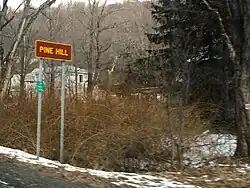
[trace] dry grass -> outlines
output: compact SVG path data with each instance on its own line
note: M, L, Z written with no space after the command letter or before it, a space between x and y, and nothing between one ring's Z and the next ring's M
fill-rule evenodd
M168 136L170 132L168 121L174 128L174 133L178 133L178 108L171 108L169 117L166 116L165 106L156 101L137 100L137 99L128 98L126 99L111 101L92 101L86 102L82 101L74 102L67 101L65 113L65 162L80 166L85 167L109 170L121 170L126 152L130 148L139 143L143 145L146 152L137 151L137 153L142 154L144 158L155 158L156 154L161 148L162 138ZM14 103L5 104L5 109L0 111L0 145L17 148L33 153L35 153L36 143L36 134L37 100L31 100L22 105L18 105ZM60 108L60 101L52 101L46 98L43 105L42 121L41 144L41 155L48 158L58 160L59 146ZM185 120L185 126L183 132L184 136L191 136L202 131L200 116L199 118L200 109L195 106L184 108Z
M202 168L188 168L184 170L180 173L181 172L164 172L159 174L155 174L153 175L158 175L171 179L184 183L191 184L203 187L214 188L220 187L227 188L245 188L249 187L250 183L250 179L249 166L247 169L246 164L234 164L235 162L235 161L231 164L211 166L210 165L201 167Z

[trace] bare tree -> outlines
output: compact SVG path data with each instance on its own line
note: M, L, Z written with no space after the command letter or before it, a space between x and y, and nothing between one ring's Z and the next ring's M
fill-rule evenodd
M108 18L119 9L112 10L107 8L107 0L105 0L102 5L100 0L88 0L88 10L83 12L87 18L87 25L81 22L85 27L88 31L88 47L89 48L85 49L86 43L82 43L82 48L87 56L88 72L88 87L87 92L89 97L93 96L92 95L93 89L96 84L97 84L99 80L100 72L106 68L103 67L104 63L101 62L101 55L108 51L112 45L112 41L103 41L101 35L117 27L124 23L120 21L111 22L107 23ZM86 42L86 37L85 40Z
M18 48L25 34L26 34L30 27L36 19L39 14L40 13L44 10L52 5L57 0L47 0L37 8L38 9L33 10L30 8L30 4L31 0L26 0L25 2L23 11L21 19L18 30L18 33L16 39L13 43L11 48L4 58L3 63L4 67L5 65L6 71L3 77L4 77L3 87L1 89L1 99L3 100L7 93L9 83L11 78L12 68L13 68L15 64L16 54Z
M24 1L21 3L13 13L13 15L8 18L7 12L8 14L8 9L9 9L7 5L8 1L9 0L4 0L0 12L0 90L1 90L3 82L4 72L4 46L3 42L4 36L3 32L4 28L6 28L12 21L15 17L15 14L23 4L24 2Z
M75 72L74 70L75 76L75 81L74 85L75 93L74 91L75 95L75 100L77 105L78 97L78 62L76 58L76 44L75 39L71 34L71 39L73 50L73 60L75 68ZM71 31L71 32L74 36L75 32L75 24L76 18L74 10L74 6L72 0L71 0L69 4L69 6L71 10L71 14L70 18L71 16L70 23L71 21L70 25L72 30Z
M27 39L26 36L24 36L23 41L21 53L21 57L20 64L21 65L20 70L21 68L20 75L20 101L22 101L24 97L25 93L25 81L26 71L28 51Z
M20 98L20 103L24 99L26 95L25 90L25 78L28 72L31 67L32 63L31 61L34 56L34 42L35 38L38 33L38 29L33 29L33 27L30 27L30 28L26 34L25 36L24 34L23 40L20 46L20 49L18 54L20 57L20 66L19 68L19 64L16 64L16 67L12 68L15 69L18 67L19 70L20 68L20 90L19 96ZM18 72L19 72L19 71L15 71Z

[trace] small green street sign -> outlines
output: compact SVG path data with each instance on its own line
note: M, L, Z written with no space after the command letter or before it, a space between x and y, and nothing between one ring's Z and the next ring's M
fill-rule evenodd
M44 92L45 86L43 81L38 81L36 85L36 90L39 94L40 93Z

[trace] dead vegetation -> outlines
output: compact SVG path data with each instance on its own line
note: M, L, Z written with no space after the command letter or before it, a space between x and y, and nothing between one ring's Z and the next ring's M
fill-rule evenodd
M201 168L187 168L181 172L164 172L160 174L161 176L178 181L184 183L191 184L203 187L215 188L219 187L228 188L244 188L249 187L250 183L250 170L249 165L244 164L240 164L240 163L232 160L230 164L222 164L214 163L214 165L210 165L204 166Z
M162 164L171 161L171 146L168 139L163 143L163 138L170 138L172 130L173 135L178 136L178 108L171 108L168 117L166 114L165 106L157 101L150 101L127 98L121 99L101 101L76 101L78 102L67 101L65 115L65 163L90 168L108 170L131 171L131 168L140 169L162 170L166 167ZM4 146L21 149L29 152L35 154L36 144L36 134L37 100L30 100L21 105L16 102L8 102L3 105L4 110L0 111L0 144ZM51 101L47 98L43 101L42 120L41 145L41 156L55 160L59 160L59 152L60 100ZM185 137L189 137L202 131L200 116L196 106L192 106L184 110L185 116L185 126L182 133ZM154 166L161 166L158 168Z

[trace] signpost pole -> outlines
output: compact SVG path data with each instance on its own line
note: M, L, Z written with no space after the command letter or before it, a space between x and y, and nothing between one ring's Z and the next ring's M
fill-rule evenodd
M35 49L35 58L51 59L59 61L63 61L62 64L62 68L61 89L61 116L60 135L60 162L63 163L64 138L64 127L65 95L65 62L72 62L72 45L68 44L64 44L55 42L36 40ZM44 83L42 80L42 71L43 63L41 59L40 62L40 68L39 81L37 82L38 102L38 111L37 132L37 158L39 158L40 146L40 141L41 121L41 110L42 94L40 93L44 92Z
M65 102L65 64L66 63L62 62L62 66L61 83L61 119L60 136L60 162L63 163L63 158L64 142L64 118Z
M37 159L39 159L40 153L40 148L41 132L41 120L42 104L42 92L38 92L38 102L37 119L37 142L36 151ZM41 82L43 81L43 61L41 58L39 61L39 76L38 81Z

